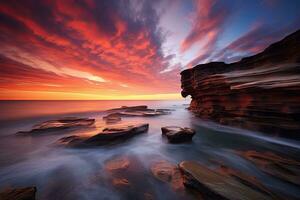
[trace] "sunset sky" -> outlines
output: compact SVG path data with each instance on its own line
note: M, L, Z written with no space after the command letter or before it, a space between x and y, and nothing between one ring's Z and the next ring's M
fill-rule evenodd
M211 61L224 61L229 63L259 52L272 43L295 31L300 28L300 0L253 0L249 1L233 0L95 0L0 0L0 99L180 99L180 71L200 63L205 63Z

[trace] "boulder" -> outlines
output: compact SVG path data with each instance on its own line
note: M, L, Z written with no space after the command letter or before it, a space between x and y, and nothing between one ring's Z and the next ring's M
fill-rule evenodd
M211 120L221 124L255 130L276 136L278 135L291 138L300 139L300 92L299 94L300 86L300 30L288 36L282 40L271 45L262 52L233 63L228 64L223 62L213 62L205 64L200 64L194 67L181 72L181 80L182 96L185 97L190 95L192 100L190 104L189 109L199 117L206 120Z
M24 188L10 189L6 189L0 192L0 199L3 200L35 200L36 191L36 187L26 187Z
M271 152L270 152L245 151L247 152L239 152L239 155L255 164L259 169L268 174L272 176L299 186L300 186L300 162L294 160L281 157Z
M167 126L161 128L162 132L162 135L167 137L168 141L171 143L177 143L191 141L193 136L194 136L196 132L193 129L189 128L184 128L176 126Z
M90 127L95 124L95 119L86 118L68 117L66 118L62 118L62 119L46 121L39 124L33 126L32 130L28 131L21 131L17 132L17 135L30 135L34 136L35 135L39 135L47 133L57 133L57 131L64 130L80 128L85 127Z
M267 192L260 187L255 184L255 182L251 182L247 179L242 176L234 176L230 173L225 173L226 171L219 172L219 170L212 170L196 162L192 161L184 161L179 164L179 167L183 176L183 182L186 187L193 188L201 192L205 200L206 199L234 200L254 200L252 199L269 200L274 199L274 196L270 193Z
M58 140L58 144L71 147L82 147L95 146L111 144L122 141L126 140L138 134L140 134L148 131L149 125L150 124L139 124L133 125L129 124L131 125L126 125L112 126L105 128L99 133L95 135L90 137L84 136L72 136L64 137Z

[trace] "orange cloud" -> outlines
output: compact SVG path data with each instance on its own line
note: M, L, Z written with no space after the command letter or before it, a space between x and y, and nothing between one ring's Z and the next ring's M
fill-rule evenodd
M158 26L158 19L156 11L151 8L151 4L140 9L136 9L133 5L128 5L118 1L82 1L80 5L72 1L40 1L36 2L26 1L0 2L0 15L5 19L0 22L0 37L4 39L0 41L1 71L1 98L19 98L35 98L40 94L42 99L47 99L47 95L52 98L53 94L57 94L57 98L67 98L68 93L71 99L81 97L106 98L143 98L148 95L155 94L173 94L179 92L179 75L175 73L160 74L168 65L162 52L161 47L163 38ZM124 8L129 12L123 12Z

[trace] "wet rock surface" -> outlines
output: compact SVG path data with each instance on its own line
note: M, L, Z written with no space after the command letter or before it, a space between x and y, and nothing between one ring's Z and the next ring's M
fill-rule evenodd
M0 192L0 199L3 200L35 200L36 191L36 187L25 187L25 188L7 189L4 190Z
M193 188L199 191L203 195L204 199L213 199L248 200L259 199L263 200L276 199L276 197L269 192L265 188L248 178L247 176L234 173L230 170L224 169L220 170L212 170L194 161L184 161L178 164L183 176L183 181L185 186Z
M87 118L67 117L69 118L64 118L56 120L52 120L43 122L34 126L33 126L32 130L28 131L21 131L17 132L17 135L32 135L32 136L50 133L55 133L56 131L72 129L87 127L90 127L94 125L95 121L95 119Z
M162 135L167 137L168 141L171 143L179 143L184 142L191 141L193 136L194 136L196 132L193 129L185 127L184 128L176 126L167 126L161 128L162 132Z
M299 131L300 131L300 71L300 30L271 45L262 52L253 56L245 58L238 62L228 64L221 62L215 62L197 65L193 68L182 71L181 75L182 97L190 95L192 99L189 108L198 116L204 119L212 120L225 125L235 126L291 138L300 139Z
M239 155L255 164L259 169L267 174L280 179L291 183L300 186L300 162L296 161L297 160L288 159L281 157L271 152L270 152L245 151L247 152L239 152Z
M99 133L95 135L89 137L85 136L70 136L61 138L58 142L58 144L71 147L86 147L93 146L106 145L124 141L136 135L147 132L149 127L149 124L127 124L129 125L125 125L113 126L105 128Z

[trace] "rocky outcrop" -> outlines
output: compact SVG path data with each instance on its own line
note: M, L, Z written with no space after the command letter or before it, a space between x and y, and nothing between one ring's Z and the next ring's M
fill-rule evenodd
M271 45L262 52L256 55L245 58L238 62L229 64L221 62L214 62L206 64L201 64L181 72L182 96L185 97L190 95L192 99L189 109L202 118L215 121L222 124L242 127L263 132L282 135L287 137L300 138L300 74L300 30L279 41Z
M122 141L124 141L138 134L143 133L148 131L149 125L150 124L136 124L134 125L128 124L126 125L113 126L102 129L102 132L92 136L80 136L74 135L66 137L64 137L58 140L57 144L69 147L86 147L95 146L106 145L116 143Z
M17 132L17 135L31 135L31 136L44 134L47 133L57 133L57 131L85 127L90 127L95 124L95 119L86 118L68 117L66 118L62 118L62 119L46 121L36 125L32 127L32 130L28 131L21 131Z
M176 126L167 126L161 128L163 137L164 136L167 137L168 141L171 143L178 143L190 141L193 139L191 138L195 135L196 131L190 128L184 128Z
M36 187L28 187L24 188L8 189L7 189L0 192L0 199L3 200L35 200L36 191Z

